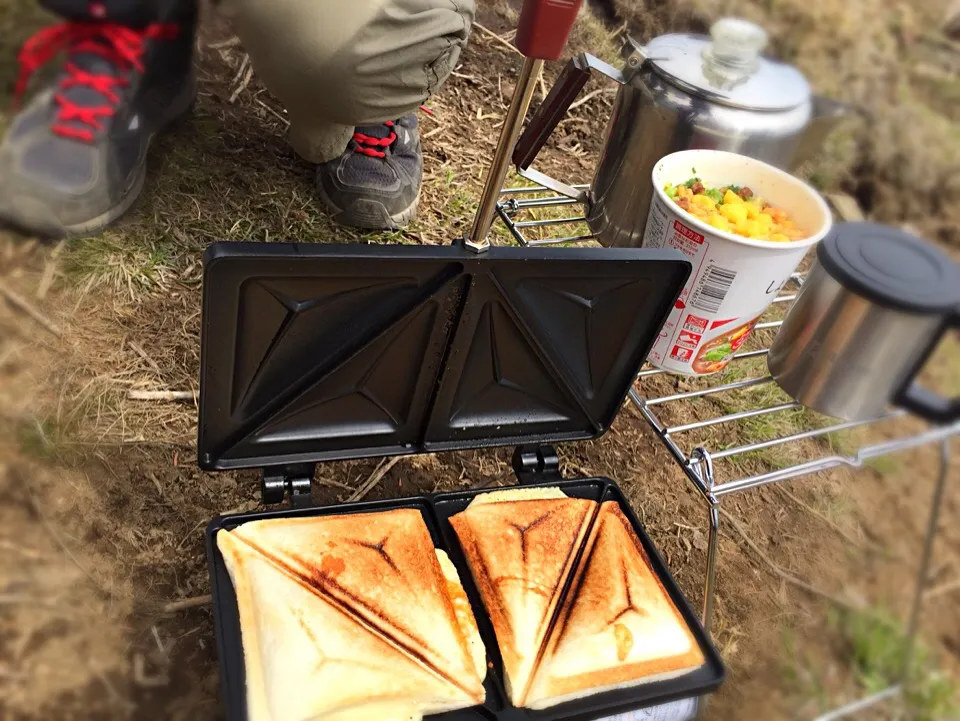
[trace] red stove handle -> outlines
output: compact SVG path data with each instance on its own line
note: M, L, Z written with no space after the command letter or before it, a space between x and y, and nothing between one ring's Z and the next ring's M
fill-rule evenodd
M524 0L515 41L516 46L525 57L553 61L561 57L574 22L582 4L582 0Z

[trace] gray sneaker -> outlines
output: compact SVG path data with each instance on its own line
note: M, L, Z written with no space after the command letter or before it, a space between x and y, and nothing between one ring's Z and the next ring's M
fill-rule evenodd
M195 98L195 82L192 70L193 20L183 23L156 23L134 28L107 22L71 20L43 30L26 43L20 56L21 76L17 92L22 93L31 74L62 51L66 59L53 85L41 91L14 120L0 147L0 222L43 236L58 237L96 233L126 212L139 195L144 183L147 147L155 134L189 110Z
M317 172L317 185L319 196L336 222L353 227L373 230L396 229L406 225L415 215L421 186L423 165L421 146L416 115L411 114L394 121L388 121L382 125L357 127L347 149L342 156L319 166Z

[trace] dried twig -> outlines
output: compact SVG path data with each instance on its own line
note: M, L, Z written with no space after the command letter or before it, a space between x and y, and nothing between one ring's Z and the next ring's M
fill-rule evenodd
M512 44L491 30L479 23L474 22L473 27L477 29L509 50L520 55L520 51Z
M154 675L149 675L146 670L146 660L142 653L135 653L133 659L133 680L136 685L143 688L160 688L168 685L170 680L166 671L162 671Z
M285 126L289 127L290 121L279 113L273 108L258 98L255 98L256 102L273 115L281 121Z
M26 300L11 290L0 285L0 293L7 301L10 305L24 313L40 325L51 334L58 338L62 337L62 332L58 326L51 321L42 313Z
M927 599L949 594L953 592L960 591L960 579L928 589L923 595Z
M250 64L250 59L248 54L244 53L243 58L242 58L236 74L232 81L231 85L235 85L241 82L242 79Z
M161 391L129 390L127 396L129 400L141 400L146 401L150 400L159 401L179 401L188 400L192 401L196 399L196 394L192 391Z
M360 500L367 496L369 493L398 462L402 458L399 456L395 456L381 463L377 468L357 491L347 499L347 502L352 502Z
M354 491L353 487L347 484L336 481L329 479L317 479L317 484L330 487L339 488L345 490Z
M249 66L241 82L236 88L227 103L233 104L239 96L246 90L252 80L254 73L253 67Z
M55 607L57 605L53 599L21 594L0 594L0 607L5 606L36 606Z
M241 45L240 37L234 36L226 40L216 43L210 44L206 47L210 49L217 50L224 49Z
M139 356L156 372L158 376L162 377L163 373L159 366L146 352L139 344L132 340L128 340L128 346Z
M170 602L164 605L163 610L163 614L171 614L190 609L206 606L212 604L212 595L207 595L197 596Z
M823 591L800 579L786 572L771 560L750 537L737 519L721 508L721 513L731 524L745 542L764 563L769 571L784 581L812 595L818 596L848 611L856 612L862 610L857 606L845 600Z
M570 105L568 109L568 112L580 107L594 98L600 95L615 93L617 89L607 88L602 88L589 93Z

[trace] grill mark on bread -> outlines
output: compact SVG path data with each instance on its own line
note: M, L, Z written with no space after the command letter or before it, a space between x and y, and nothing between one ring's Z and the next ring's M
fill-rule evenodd
M380 556L395 573L400 574L400 571L393 560L385 550L385 546L388 538L384 538L379 543L374 544L363 541L351 539L349 542L355 545L377 552Z
M554 512L547 512L524 526L511 522L508 524L520 534L522 560L526 565L527 561L527 554L528 550L527 543L527 533L532 530L552 516Z
M620 561L621 571L621 583L626 595L625 604L622 609L611 620L607 622L608 626L615 624L625 615L633 611L643 617L650 616L648 612L633 601L631 586L629 581L630 575L625 557L621 557Z
M445 672L437 667L423 654L387 630L394 626L389 619L338 584L333 577L320 573L309 575L303 573L297 568L245 538L235 537L240 542L246 544L282 571L328 602L334 608L355 621L367 630L404 653L432 674L452 684L470 697L474 696L473 692L453 675ZM385 628L378 627L348 604L344 603L323 586L327 583L354 603L367 611L381 622ZM402 631L422 645L427 645L424 641L408 629Z

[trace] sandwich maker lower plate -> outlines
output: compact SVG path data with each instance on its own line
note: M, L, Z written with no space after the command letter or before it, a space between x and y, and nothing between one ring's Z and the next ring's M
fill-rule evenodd
M374 512L400 508L415 508L420 511L437 547L446 551L457 568L474 612L490 664L485 682L487 697L485 705L426 717L432 721L590 721L713 692L722 684L725 672L721 659L640 522L615 482L604 478L554 481L527 485L524 487L559 487L569 496L618 503L639 537L655 572L695 638L705 658L704 666L682 676L627 689L602 693L539 711L513 707L507 699L503 682L502 664L494 632L448 519L466 508L475 496L503 488L497 488L358 503L261 512L219 517L211 522L206 535L223 695L228 721L247 720L244 659L237 602L232 583L214 539L220 530L231 530L249 521L277 518L304 517Z

